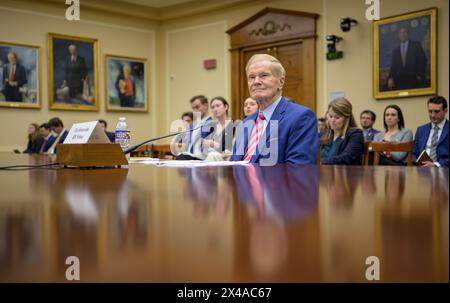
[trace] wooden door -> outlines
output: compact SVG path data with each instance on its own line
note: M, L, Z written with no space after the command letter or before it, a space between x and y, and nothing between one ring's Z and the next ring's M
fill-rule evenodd
M231 103L232 107L232 117L237 120L242 118L243 104L249 93L245 70L246 64L253 54L269 54L277 58L285 68L286 72L285 84L283 90L283 96L297 103L308 107L315 111L316 105L315 42L317 37L315 21L319 15L309 13L267 8L244 21L226 32L230 34L231 50L231 65L232 75L231 79L232 93Z

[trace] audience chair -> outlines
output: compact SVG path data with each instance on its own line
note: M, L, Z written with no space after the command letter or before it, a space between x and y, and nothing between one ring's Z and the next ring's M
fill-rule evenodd
M132 157L150 157L151 153L151 145L146 145L148 144L140 146L137 150L131 152L130 155Z
M151 152L151 157L161 159L172 159L174 158L171 152L171 149L170 144L153 144L151 149L152 153Z
M413 166L412 156L414 141L409 141L407 142L370 142L370 150L374 152L374 158L373 165L379 165L379 152L408 152L407 161L407 166Z
M371 150L371 141L365 141L364 143L364 147L363 160L362 165L367 166L369 161L369 153Z

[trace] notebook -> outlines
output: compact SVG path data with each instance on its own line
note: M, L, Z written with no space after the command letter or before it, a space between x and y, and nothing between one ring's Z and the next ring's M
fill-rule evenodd
M417 165L423 165L423 162L429 161L430 162L434 162L427 153L424 149L417 159L415 163Z

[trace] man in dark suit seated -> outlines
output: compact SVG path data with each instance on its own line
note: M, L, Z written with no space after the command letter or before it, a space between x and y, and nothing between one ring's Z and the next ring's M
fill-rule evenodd
M64 127L63 123L61 119L57 117L53 117L55 118L50 119L48 123L51 129L56 135L55 141L54 142L50 148L48 149L47 153L52 154L56 153L56 145L58 144L62 144L67 136L68 132Z
M365 110L361 112L360 117L360 123L363 130L364 140L367 141L373 141L374 135L378 133L379 131L373 128L376 119L376 115L373 111L369 110Z
M9 52L7 56L8 58L8 62L3 69L3 75L4 87L2 91L5 97L5 101L22 102L22 95L20 89L23 85L27 83L26 73L25 69L22 65L17 62L17 55L13 52Z
M40 149L40 153L47 153L48 149L52 146L55 140L55 136L52 134L50 125L48 123L44 123L40 125L39 130L41 135L44 140L43 144L42 144Z
M399 90L425 87L425 75L427 60L425 53L420 42L411 40L409 38L409 28L403 25L399 30L400 45L393 50L389 77L388 78L388 89L393 90Z
M101 127L104 129L105 133L110 141L110 142L115 143L115 133L107 131L107 124L106 120L102 119L99 119L98 121Z
M259 104L259 110L244 119L236 128L236 139L233 149L233 153L230 159L232 161L248 160L252 163L269 166L279 163L310 164L315 164L319 146L319 140L316 116L311 109L288 101L282 96L282 90L285 80L285 69L278 60L272 56L264 54L257 54L252 57L247 64L246 71L250 96Z
M423 167L449 167L449 121L445 118L448 111L447 106L447 100L441 96L430 97L427 103L428 105L428 111L430 122L417 128L415 136L415 142L413 150L413 160L416 161L424 149L433 161L434 162L426 161L422 162Z

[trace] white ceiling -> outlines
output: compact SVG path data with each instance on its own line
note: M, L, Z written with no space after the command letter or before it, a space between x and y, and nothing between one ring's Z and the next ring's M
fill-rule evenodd
M190 2L196 2L196 0L121 0L119 1L132 4L136 4L153 8L162 8L174 5Z

